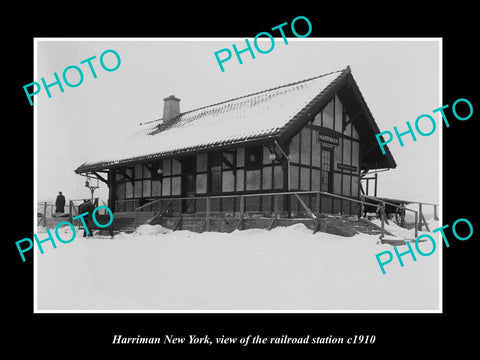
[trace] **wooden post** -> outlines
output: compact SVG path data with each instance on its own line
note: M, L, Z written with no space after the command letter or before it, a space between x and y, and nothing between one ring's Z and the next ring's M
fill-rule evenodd
M422 219L423 215L422 210L422 203L419 203L419 216L420 214L419 228L420 232L422 229Z
M380 214L381 224L381 231L380 240L382 240L384 238L385 234L385 230L384 226L385 222L385 204L382 202L380 205L380 211L379 209Z
M69 222L73 224L72 208L72 202L70 199L69 204Z
M317 216L319 216L321 212L321 197L320 192L317 192L316 195L316 208Z
M400 215L401 219L401 223L402 227L406 228L406 224L405 213L406 204L403 204L403 206L401 210L399 211L401 211Z
M418 212L415 212L415 240L418 236Z
M243 224L244 214L245 208L244 195L240 195L240 215L239 224L238 222L237 228L238 230L242 230Z
M433 205L434 207L434 220L438 220L437 221L439 220L437 212L437 205Z
M269 224L267 228L267 230L270 230L275 226L278 215L278 206L277 197L276 195L272 195L273 205L273 210L272 219Z
M428 226L427 222L424 216L422 209L422 205L423 204L419 203L419 210L420 208L419 214L420 218L419 219L420 227L420 231L422 228L422 224L426 226L424 227L428 230L426 231L430 231L429 227Z
M46 223L47 211L47 202L44 202L44 206L43 221L43 226L46 227Z
M378 177L378 173L375 173L375 178L374 193L375 198L377 195L377 187Z
M207 197L206 200L206 210L205 225L205 229L206 231L210 231L210 197Z

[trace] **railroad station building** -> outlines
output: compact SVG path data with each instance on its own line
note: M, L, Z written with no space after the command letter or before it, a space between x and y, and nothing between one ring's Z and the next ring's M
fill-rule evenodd
M366 103L349 67L329 73L184 112L180 110L180 99L172 95L164 98L163 117L155 120L143 119L139 131L126 141L108 157L89 160L80 165L74 172L96 177L109 187L109 206L115 214L138 211L154 213L190 215L212 213L234 216L239 213L273 214L280 217L299 217L309 213L320 214L360 214L360 205L347 199L360 199L362 193L361 180L368 172L394 168L396 164L388 148L383 156L375 137L380 131Z

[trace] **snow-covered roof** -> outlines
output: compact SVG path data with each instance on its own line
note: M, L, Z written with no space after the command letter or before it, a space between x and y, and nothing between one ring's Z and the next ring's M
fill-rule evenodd
M293 121L303 114L337 82L351 72L349 66L345 69L337 71L218 103L182 113L173 119L164 124L162 119L146 122L139 131L132 136L115 144L109 144L108 152L86 162L74 171L78 173L103 169L120 164L149 159L155 159L174 154L181 154L193 151L203 150L225 145L239 144L260 139L275 138Z

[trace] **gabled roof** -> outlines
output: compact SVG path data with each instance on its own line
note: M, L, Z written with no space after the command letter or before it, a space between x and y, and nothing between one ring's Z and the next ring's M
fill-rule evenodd
M255 93L185 112L165 124L160 119L144 123L140 131L117 145L109 144L110 153L91 161L87 161L74 171L78 173L101 170L114 166L146 160L152 160L173 155L182 155L187 153L220 147L270 139L284 140L290 136L308 121L308 116L326 103L334 93L349 83L351 76L349 66L346 69L325 74L304 80ZM386 167L396 167L393 159L387 148L387 158L383 157ZM366 126L377 132L373 133L372 138L379 130L370 114L371 119ZM366 107L364 102L359 107Z

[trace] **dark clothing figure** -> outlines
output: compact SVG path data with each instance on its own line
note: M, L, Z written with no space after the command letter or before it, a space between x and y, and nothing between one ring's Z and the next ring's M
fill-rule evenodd
M65 202L66 204L65 198L62 194L62 192L59 192L59 194L56 198L55 204L56 208L55 212L58 213L64 213L65 211Z
M85 223L83 238L87 236L87 229L89 233L89 236L93 236L92 231L90 228L90 219L92 212L94 208L93 204L88 200L84 200L84 202L83 203L79 205L78 209L79 215L80 215L86 212L88 213L87 215L83 216Z

